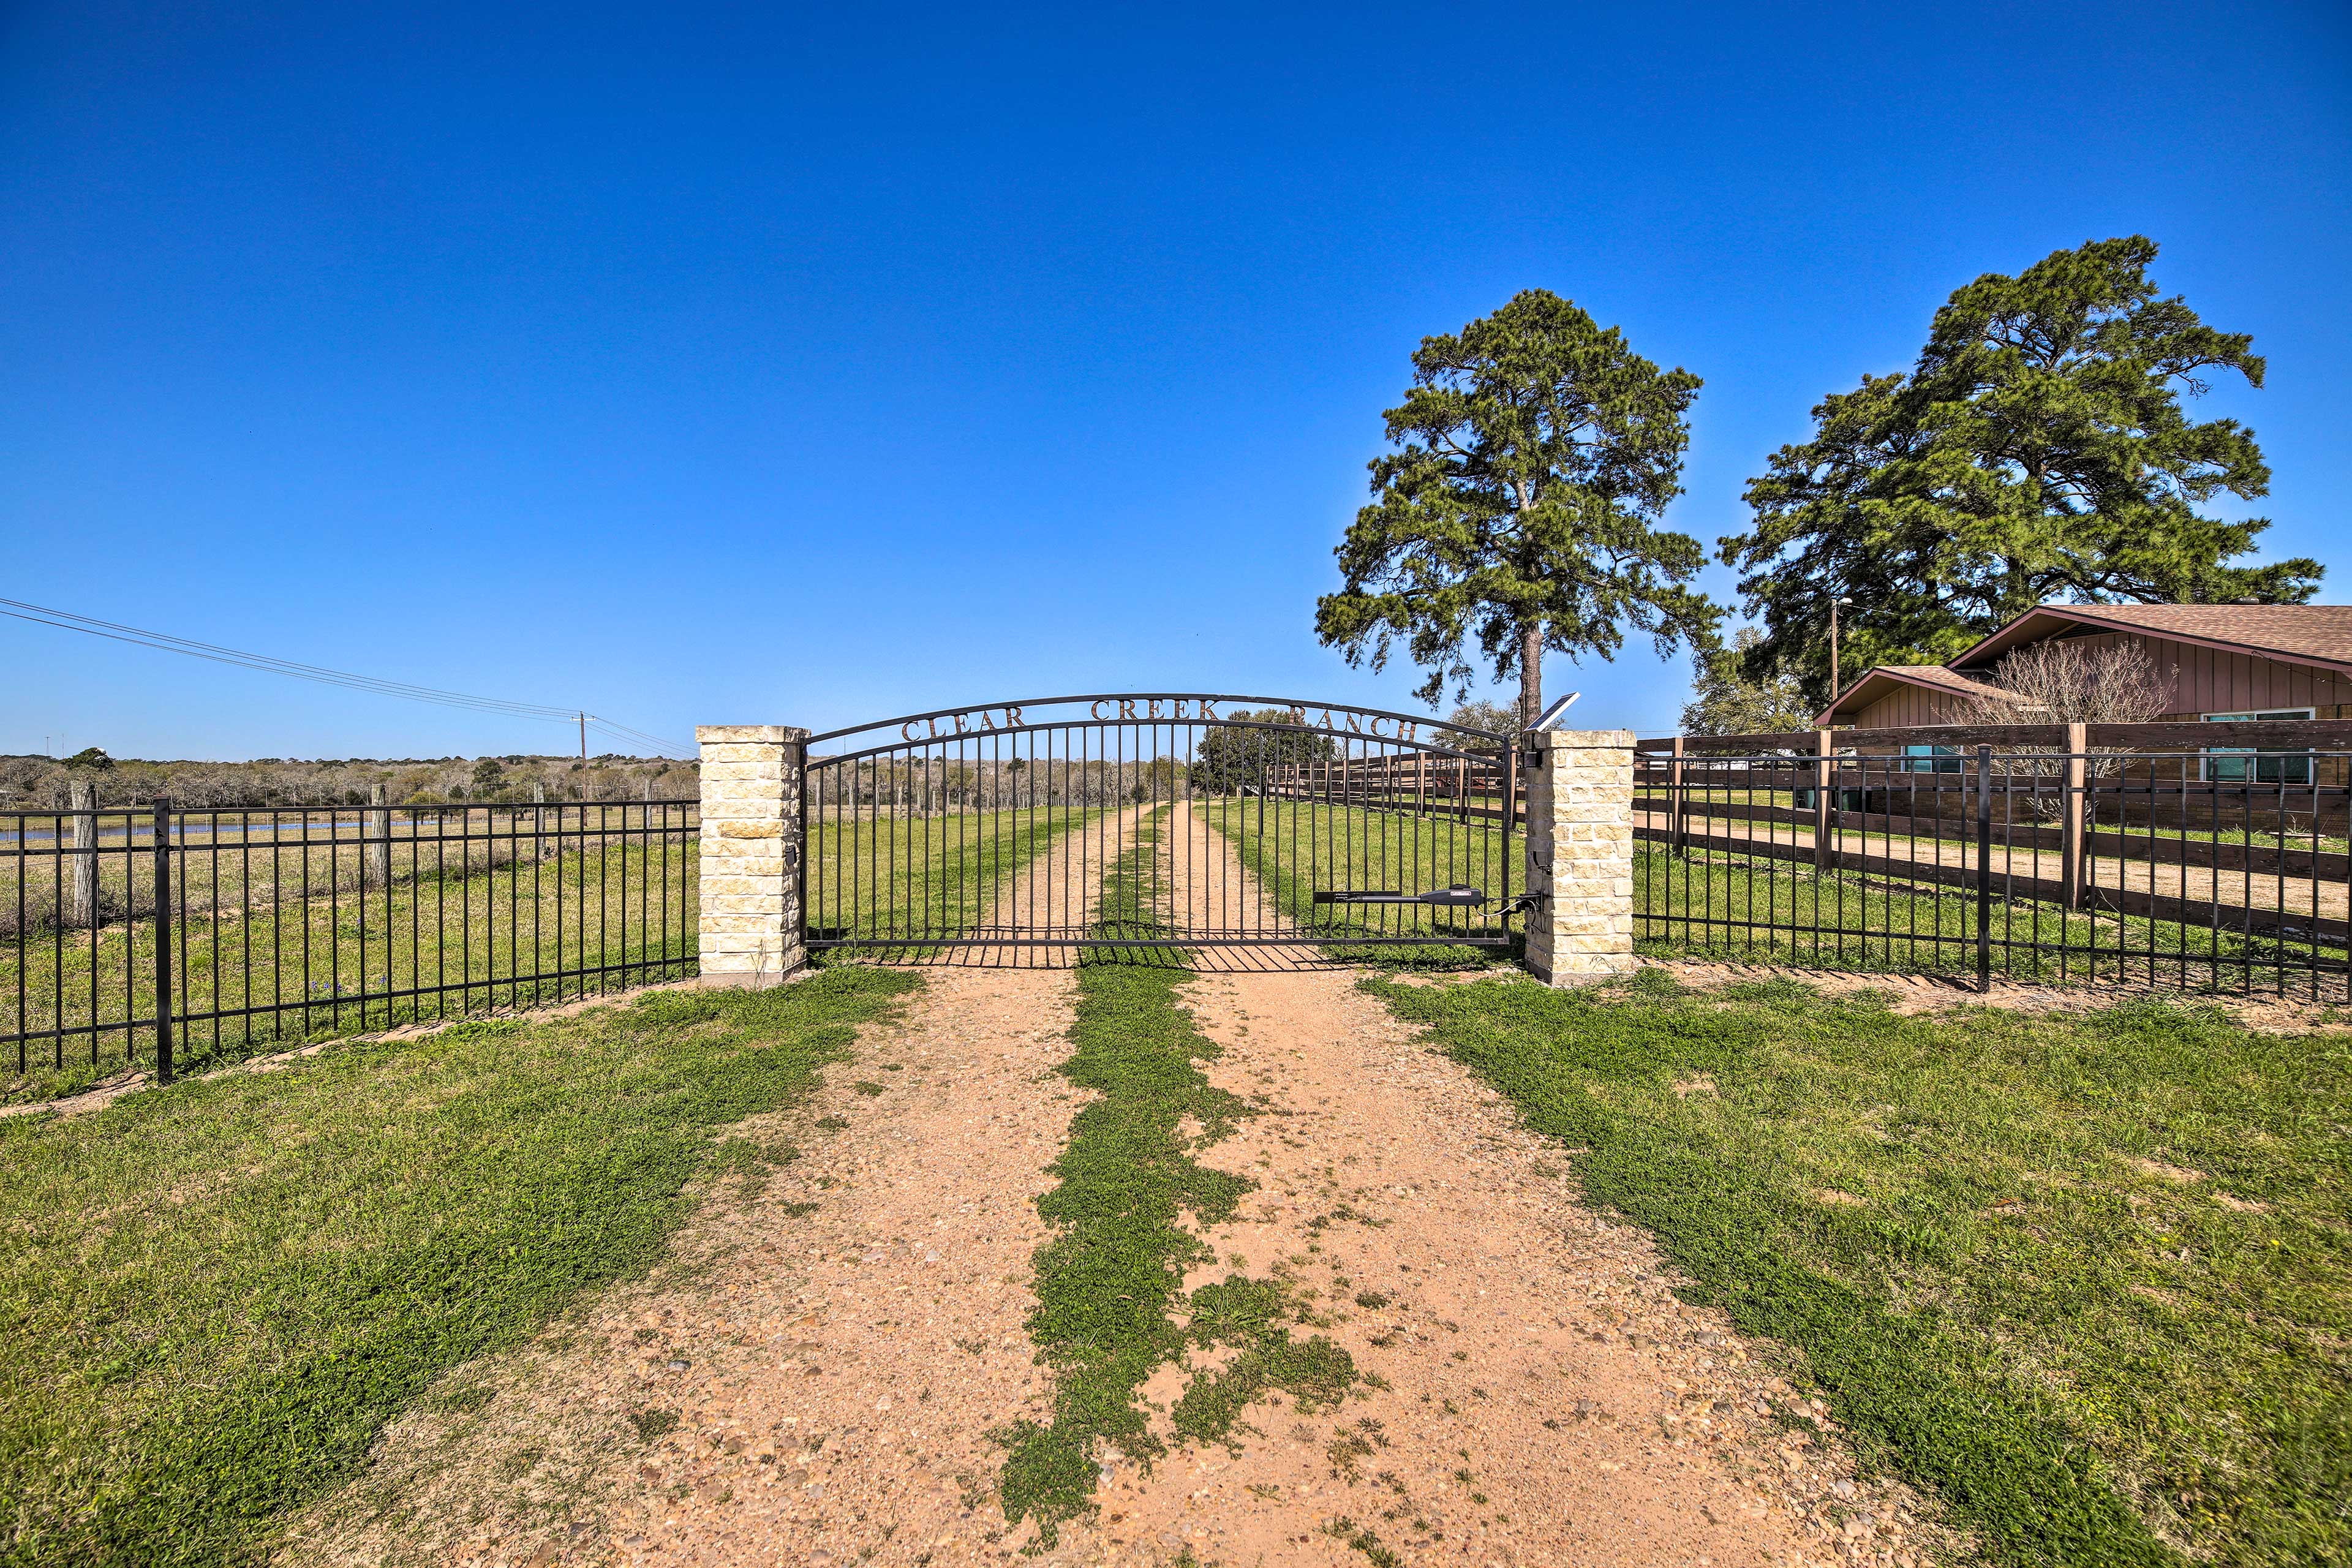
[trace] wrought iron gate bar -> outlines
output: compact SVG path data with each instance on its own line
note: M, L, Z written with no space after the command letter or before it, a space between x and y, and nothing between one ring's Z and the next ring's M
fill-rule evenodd
M1511 942L1517 768L1507 739L1432 720L1347 705L1198 693L1090 694L946 710L833 731L812 738L803 766L803 915L808 946L887 956L961 948L1024 949L1460 945L1502 948ZM1419 896L1431 889L1501 889L1488 901ZM830 755L814 754L823 742L880 735L879 742ZM1078 703L1080 713L1031 713Z
M1277 724L1258 721L1171 719L1147 720L1096 719L1089 718L996 726L992 729L900 740L853 752L826 753L822 759L812 756L812 762L844 763L915 747L945 744L960 740L983 740L996 736L1062 731L1097 730L1209 725L1213 727L1289 731L1300 730L1344 738L1377 741L1387 746L1401 747L1419 754L1475 762L1500 763L1504 752L1499 749L1467 750L1438 743L1350 731L1330 731L1317 725ZM813 748L823 736L807 742Z
M904 732L906 726L940 720L1076 704L1181 702L1278 709L1329 714L1349 714L1474 737L1486 749L1509 746L1514 737L1464 727L1432 717L1333 702L1309 701L1288 698L1210 693L1176 692L1084 694L965 705L868 721L812 735L809 745L893 726L901 727L901 743L953 738L930 728L920 737ZM1223 715L1197 712L1192 715L1125 712L1111 715L1089 714L1089 721L1110 723L1230 722ZM982 735L1029 727L1019 722L953 731L954 735Z

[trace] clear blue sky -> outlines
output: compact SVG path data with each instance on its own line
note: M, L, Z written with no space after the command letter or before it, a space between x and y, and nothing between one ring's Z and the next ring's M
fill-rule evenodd
M2352 14L2340 5L1296 9L1027 11L544 6L72 5L0 11L0 595L373 675L593 710L682 739L698 721L837 723L933 705L1087 689L1239 689L1407 705L1413 671L1357 672L1314 642L1310 617L1415 345L1538 285L1576 299L1653 359L1704 376L1678 527L1708 542L1742 524L1741 488L1824 393L1909 363L1933 310L1956 285L2094 237L2144 231L2162 242L2158 282L2270 356L2267 390L2222 385L2200 406L2251 420L2275 470L2269 552L2321 556L2327 600L2350 601ZM144 756L431 754L567 747L563 730L337 692L0 620L0 752L89 745ZM1636 646L1618 664L1549 669L1588 722L1670 728L1688 671Z

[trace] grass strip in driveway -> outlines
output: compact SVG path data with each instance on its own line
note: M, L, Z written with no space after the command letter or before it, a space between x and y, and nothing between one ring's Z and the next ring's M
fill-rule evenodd
M1687 994L1655 970L1630 987L1558 993L1521 980L1438 989L1367 981L1402 1016L1511 1099L1537 1129L1573 1146L1587 1193L1652 1231L1701 1300L1726 1308L1743 1331L1790 1345L1871 1460L1892 1465L1940 1495L1997 1561L2065 1564L2179 1563L2182 1549L2226 1564L2352 1560L2352 1232L2344 1224L2352 1044L2343 1033L2263 1036L2210 1011L2141 1003L2086 1014L2038 1016L1973 1008L1929 1017L1895 1016L1876 997L1824 998L1787 981Z
M1010 1449L998 1483L1007 1521L1034 1518L1042 1543L1054 1545L1059 1525L1090 1507L1100 1446L1148 1463L1164 1446L1150 1430L1137 1392L1160 1364L1183 1356L1188 1342L1241 1347L1232 1377L1198 1380L1181 1405L1182 1436L1228 1438L1240 1405L1275 1386L1291 1391L1304 1408L1335 1401L1356 1379L1347 1352L1320 1337L1295 1345L1286 1323L1301 1318L1280 1286L1228 1279L1185 1297L1180 1288L1186 1269L1214 1260L1200 1234L1228 1218L1254 1182L1202 1165L1193 1156L1257 1109L1210 1083L1199 1065L1220 1054L1179 1001L1178 988L1192 976L1178 949L1090 952L1078 972L1073 1054L1060 1069L1072 1082L1098 1095L1074 1117L1067 1145L1051 1169L1058 1184L1037 1201L1041 1215L1058 1230L1035 1255L1038 1305L1028 1329L1055 1374L1055 1405L1049 1422L1019 1422L1002 1435ZM1129 849L1105 877L1101 921L1129 938L1152 933L1163 914L1144 905L1160 816L1138 826ZM1175 1318L1190 1307L1191 1331Z
M814 1072L920 982L904 973L844 968L766 992L665 992L558 1020L467 1023L419 1039L341 1047L268 1072L185 1081L73 1120L34 1115L0 1121L0 1563L209 1563L262 1556L277 1521L354 1468L386 1420L450 1367L520 1342L582 1293L653 1266L693 1201L688 1184L711 1161L713 1131L793 1100Z

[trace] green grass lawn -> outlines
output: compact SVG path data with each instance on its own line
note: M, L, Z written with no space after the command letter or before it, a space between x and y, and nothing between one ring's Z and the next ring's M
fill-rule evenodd
M1938 1494L1997 1561L2024 1563L2352 1563L2352 1036L2256 1034L2208 1010L2144 1002L2073 1016L1968 1009L1935 1016L1897 1016L1875 998L1826 999L1786 980L1693 994L1653 970L1631 985L1580 994L1497 979L1438 989L1366 981L1399 1014L1514 1100L1536 1128L1570 1145L1589 1195L1654 1232L1697 1301L1721 1305L1745 1331L1790 1346L1796 1375L1817 1384L1871 1462L1894 1468Z
M1169 1411L1180 1444L1225 1441L1249 1405L1279 1388L1301 1415L1337 1405L1360 1377L1349 1355L1325 1335L1292 1336L1310 1315L1286 1271L1251 1279L1235 1268L1186 1294L1181 1285L1187 1270L1215 1262L1199 1234L1224 1221L1255 1182L1202 1165L1194 1156L1261 1110L1209 1082L1200 1065L1221 1054L1182 1004L1181 986L1192 977L1179 949L1092 950L1079 967L1071 1054L1059 1072L1093 1097L1078 1110L1038 1212L1056 1232L1033 1258L1038 1306L1025 1325L1055 1377L1055 1403L1045 1421L1022 1420L996 1435L1008 1449L998 1489L1007 1521L1034 1519L1043 1545L1055 1544L1059 1525L1092 1509L1101 1455L1111 1448L1147 1464L1167 1447L1151 1430L1140 1389L1160 1365L1178 1361L1192 1374ZM1097 907L1097 931L1130 940L1167 931L1163 860L1172 812L1163 806L1133 827L1128 850L1107 869Z
M1651 956L1692 955L1880 972L1975 973L1977 921L1975 893L1964 888L1911 890L1855 871L1822 875L1790 863L1715 852L1676 856L1655 845L1638 844L1633 860L1637 951ZM2315 982L2321 998L2346 997L2343 948L2220 931L2210 926L2066 911L2049 905L2001 899L1996 887L1990 930L1995 974L2030 981L2125 980L2199 989L2284 988L2290 994L2310 994ZM2062 941L2083 951L2061 955L2053 949Z
M2307 812L2285 826L2198 828L2143 821L2095 820L2090 824L2102 847L2102 858L2114 858L2105 847L2118 836L2127 847L2207 844L2341 854L2352 844L2344 837L2313 833ZM1796 812L1802 820L1761 820L1710 814L1709 807L1745 804L1740 800L1691 796L1686 806L1685 827L1690 834L1749 832L1761 838L1790 842L1792 833L1810 833L1811 815L1785 799L1757 801ZM1841 820L1862 813L1832 813L1832 841L1840 847L1855 848L1869 844L1974 845L1976 829L1973 817L1947 817L1940 826L1899 832L1890 826L1857 827ZM2037 819L2021 797L2013 819L1997 815L1991 831L1996 847L2004 846L2014 829L2016 853L2025 856L2038 847L2025 837L2030 830L2056 830L2056 824ZM1652 816L1654 826L1672 811L1671 795L1636 791L1635 814ZM2055 842L2038 846L2042 854L2056 854Z
M812 929L856 939L905 941L916 944L958 934L982 919L1013 876L1068 832L1082 829L1105 815L1101 808L1059 807L942 814L930 816L863 816L854 822L823 821L811 825L806 915Z
M331 886L346 896L382 879L366 865L372 842L381 842L383 866L393 882L472 875L501 865L589 851L591 838L669 839L673 855L698 821L696 808L681 803L619 805L470 807L388 808L388 820L376 819L367 808L215 810L183 813L176 818L173 905L190 910L244 910L327 897ZM0 817L0 937L57 922L59 879L71 861L69 817ZM93 865L102 920L145 914L152 908L152 823L143 811L100 813ZM383 832L383 840L362 843L369 831Z
M461 1362L520 1342L583 1293L655 1264L717 1147L758 1162L791 1154L713 1143L714 1130L793 1101L814 1072L919 982L904 974L846 968L769 992L664 992L558 1021L474 1021L404 1043L342 1045L268 1074L234 1073L134 1095L88 1117L0 1120L0 1563L214 1563L261 1555L277 1522L352 1471L388 1417Z
M391 887L238 909L195 910L175 926L173 965L178 1061L186 1066L243 1056L260 1047L498 1008L527 1007L604 988L691 974L696 948L697 846L614 843L467 875L453 858L446 874L406 875L398 863ZM64 1026L112 1025L152 1014L154 923L143 918L52 939L43 931L0 949L0 1033L32 1033ZM39 1099L69 1090L127 1064L152 1065L152 1030L118 1028L10 1044L0 1069L14 1073L5 1099ZM588 968L608 973L522 982L516 976Z
M1500 927L1495 912L1507 882L1514 889L1523 884L1524 837L1517 832L1505 836L1496 825L1312 803L1220 798L1199 805L1211 825L1234 843L1242 863L1293 926L1344 952L1367 938L1443 938L1453 933L1490 933ZM1481 888L1491 899L1485 910L1444 906L1315 904L1311 894L1319 887L1423 892L1460 883Z

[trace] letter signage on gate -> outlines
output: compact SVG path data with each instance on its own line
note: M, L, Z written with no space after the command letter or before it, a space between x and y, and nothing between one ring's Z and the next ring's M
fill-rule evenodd
M1248 724L1255 727L1286 726L1316 731L1344 742L1351 736L1456 753L1465 748L1490 752L1507 744L1505 737L1459 730L1440 721L1344 705L1311 705L1280 699L1192 694L1135 694L1057 698L940 710L830 731L813 737L816 742L894 730L899 743L923 745L1043 729L1066 729L1076 724L1152 726ZM1028 710L1082 704L1085 719L1051 717ZM1220 711L1223 704L1248 705L1256 711L1236 718Z
M1022 705L1005 704L991 709L973 709L947 713L917 717L899 722L898 729L902 740L918 742L928 740L950 738L953 736L1012 731L1025 728ZM947 721L949 728L943 731L940 727L941 719ZM925 727L922 733L917 733L918 725Z

